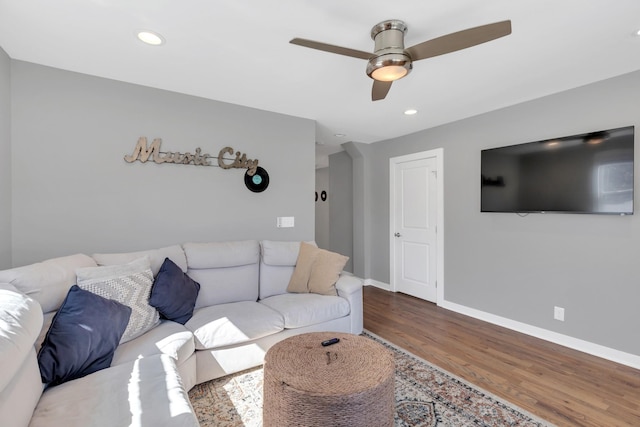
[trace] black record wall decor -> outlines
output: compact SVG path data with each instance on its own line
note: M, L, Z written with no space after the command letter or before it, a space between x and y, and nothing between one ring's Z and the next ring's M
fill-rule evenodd
M251 176L249 170L245 173L244 180L246 186L250 191L258 193L264 191L268 187L269 183L269 176L267 172L263 167L257 166L255 173Z
M328 196L326 191L324 189L320 194L320 198L322 202L326 201ZM319 196L318 198L318 193L319 192L315 191L315 201L318 202Z

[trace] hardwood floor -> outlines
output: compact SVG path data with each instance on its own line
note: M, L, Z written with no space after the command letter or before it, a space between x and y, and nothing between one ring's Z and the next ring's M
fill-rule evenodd
M500 327L438 307L434 304L402 294L389 292L368 285L364 289L364 328L434 364L559 426L595 426L599 427L640 426L640 371L635 369Z

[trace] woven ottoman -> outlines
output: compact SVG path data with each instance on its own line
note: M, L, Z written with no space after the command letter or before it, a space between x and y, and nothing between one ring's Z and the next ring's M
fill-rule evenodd
M320 426L339 426L350 427L393 426L395 409L394 387L395 367L392 353L379 344L365 337L341 333L324 332L302 334L285 339L271 347L265 356L263 396L263 427ZM324 347L320 343L331 338L340 338L339 343Z

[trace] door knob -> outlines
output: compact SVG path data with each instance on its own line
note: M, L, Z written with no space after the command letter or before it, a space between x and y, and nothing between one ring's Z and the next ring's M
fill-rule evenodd
M401 234L398 232L397 232L393 235L396 237L401 237Z

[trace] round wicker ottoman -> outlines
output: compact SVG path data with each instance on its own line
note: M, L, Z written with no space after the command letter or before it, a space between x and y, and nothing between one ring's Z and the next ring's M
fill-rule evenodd
M365 337L341 333L322 332L297 335L284 340L271 347L265 356L263 396L263 427L320 426L368 427L375 426L393 426L395 407L394 388L395 366L392 354L381 345ZM324 347L320 343L333 337L341 339L339 343Z

